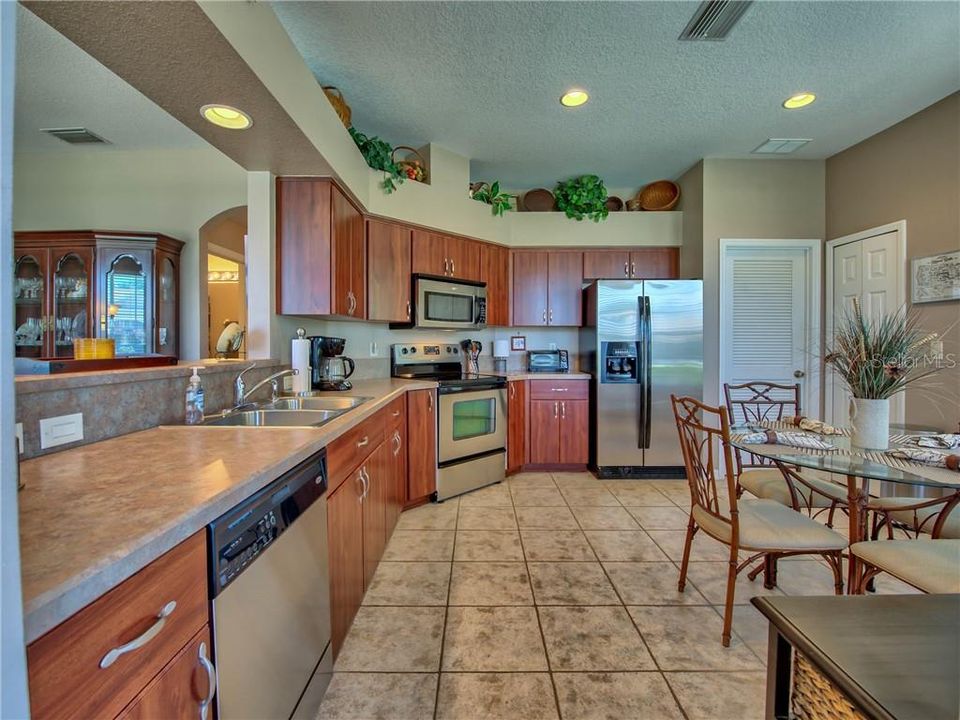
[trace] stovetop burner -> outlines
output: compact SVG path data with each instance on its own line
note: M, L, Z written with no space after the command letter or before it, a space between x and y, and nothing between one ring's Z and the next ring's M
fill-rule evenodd
M470 390L499 388L506 387L506 379L500 376L488 374L472 374L464 372L462 363L464 358L458 345L454 344L425 344L405 343L393 345L391 355L391 376L399 378L436 380L440 387L439 391L443 394Z

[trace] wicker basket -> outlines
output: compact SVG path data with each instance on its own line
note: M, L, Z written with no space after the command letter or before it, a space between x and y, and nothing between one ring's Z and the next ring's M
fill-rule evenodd
M350 128L352 124L351 120L352 116L352 110L346 102L341 91L336 86L322 86L323 91L339 117L346 128Z
M672 210L680 199L680 187L674 182L667 180L660 180L646 185L637 195L636 200L640 209L647 211L665 211Z
M543 188L537 188L524 193L522 199L522 210L529 212L544 212L556 210L555 198L552 192Z
M866 716L855 707L844 694L801 653L794 651L792 706L793 716L798 720L866 720Z
M426 182L427 174L424 159L416 149L408 146L401 146L394 147L391 157L393 161L400 169L408 179L420 182ZM398 157L397 152L403 152L408 153L404 156Z

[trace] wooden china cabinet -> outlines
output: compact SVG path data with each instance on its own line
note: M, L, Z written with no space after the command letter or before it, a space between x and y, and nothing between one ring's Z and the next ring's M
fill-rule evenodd
M114 338L117 356L155 354L178 357L180 350L179 326L180 256L184 243L161 234L123 233L104 231L43 231L16 233L14 258L15 346L17 357L61 359L74 357L73 339L95 337Z

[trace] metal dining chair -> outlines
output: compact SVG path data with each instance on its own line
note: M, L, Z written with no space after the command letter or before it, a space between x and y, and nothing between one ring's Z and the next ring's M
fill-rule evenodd
M691 505L678 584L678 591L684 592L693 538L700 530L730 548L721 644L729 647L736 580L740 572L761 557L769 564L780 557L804 554L823 555L833 572L836 594L843 594L841 553L848 547L845 538L822 524L777 502L768 499L742 500L738 497L738 486L730 439L730 427L727 408L708 406L693 398L671 396L691 497ZM741 549L752 554L745 561L738 562Z

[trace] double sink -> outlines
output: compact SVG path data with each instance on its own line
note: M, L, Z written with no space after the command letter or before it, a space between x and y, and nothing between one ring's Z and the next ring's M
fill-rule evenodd
M298 396L282 398L214 416L205 420L203 424L217 426L276 427L318 427L372 399L368 397L345 396L335 397Z

